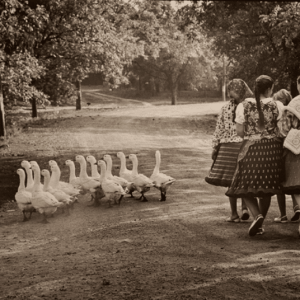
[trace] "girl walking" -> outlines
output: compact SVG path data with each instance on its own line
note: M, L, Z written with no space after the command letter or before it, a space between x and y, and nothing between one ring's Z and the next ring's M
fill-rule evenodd
M295 215L293 216L299 215L300 211L299 209L300 205L300 96L296 96L284 109L284 113L278 125L280 132L285 139L283 146L284 146L285 179L282 185L283 187L283 192L292 196L296 202L294 207ZM298 231L300 233L300 227Z
M236 166L237 157L240 148L242 144L243 138L239 137L236 132L235 119L235 112L238 104L243 101L246 97L250 97L253 94L245 82L240 79L234 79L227 85L227 92L230 98L230 99L222 108L218 118L212 142L213 146L212 157L213 161L214 161L209 174L205 179L207 183L217 186L229 187L231 183ZM229 200L231 209L231 216L226 219L226 221L238 223L241 219L246 221L249 217L249 212L242 198L242 215L240 219L237 209L237 199L229 196Z
M249 235L252 236L263 233L262 225L267 214L270 204L271 196L282 193L281 183L283 179L282 173L283 169L282 162L282 142L277 136L277 123L280 118L282 113L277 104L271 97L273 89L273 81L271 77L264 75L260 75L255 82L255 99L250 98L239 104L236 111L236 125L238 135L243 136L244 141L239 154L237 168L231 185L225 195L236 198L243 197L247 206L250 210L254 219L249 229ZM259 203L255 197L259 197Z

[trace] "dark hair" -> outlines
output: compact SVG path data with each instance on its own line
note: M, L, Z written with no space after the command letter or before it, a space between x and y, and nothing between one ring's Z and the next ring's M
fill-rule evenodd
M259 112L259 117L258 126L259 130L263 130L264 128L264 115L261 108L260 97L260 95L265 93L267 90L268 89L273 87L274 82L272 78L266 75L260 75L255 81L255 85L254 92L257 106L258 114Z
M300 84L300 76L298 76L297 80L297 84Z

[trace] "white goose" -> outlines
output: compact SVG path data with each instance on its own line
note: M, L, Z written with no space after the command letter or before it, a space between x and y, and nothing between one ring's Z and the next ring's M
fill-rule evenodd
M75 165L74 161L70 160L66 160L65 163L69 168L70 170L69 183L75 188L79 189L81 188L80 183L80 178L78 177L76 177L75 170Z
M35 210L33 206L31 201L32 199L32 195L30 192L26 191L25 184L25 173L23 169L19 169L18 168L17 172L18 176L19 174L20 182L17 193L15 195L15 199L20 210L22 211L23 215L23 222L30 220L32 214ZM26 212L27 212L31 213L27 219Z
M34 184L32 171L31 166L29 162L30 161L24 160L21 162L21 166L26 170L27 178L26 191L32 192L32 189Z
M75 197L80 194L80 189L76 188L71 184L67 182L61 181L60 180L61 175L61 171L56 161L52 160L50 160L49 163L50 167L54 166L54 167L52 170L51 168L52 172L50 179L49 185L54 188L57 189L61 190L65 193L72 197Z
M133 176L132 174L132 170L128 170L126 166L126 158L124 153L122 152L117 152L117 156L120 160L121 163L120 168L119 176L125 179L130 182L131 181Z
M79 173L80 184L81 188L86 192L90 192L91 194L92 199L90 200L95 200L95 194L96 188L101 186L100 181L96 180L91 177L88 176L86 168L87 167L85 158L81 155L77 155L76 157L76 161L80 164L80 175ZM99 203L95 203L94 201L94 205L98 207Z
M95 157L91 155L90 155L86 157L86 161L90 163L91 167L91 177L96 180L99 180L100 176L99 172L98 171L97 165L97 161Z
M148 201L143 194L150 190L150 188L154 186L154 183L149 178L142 174L139 174L138 171L138 160L136 155L134 154L130 154L129 157L133 164L132 175L133 175L132 180L138 192L139 192L143 195L139 198L139 200L142 199L141 201L143 202L147 202Z
M110 155L104 155L104 160L106 163L107 164L106 169L106 178L114 181L121 185L123 189L127 189L131 195L134 190L136 190L134 183L127 180L121 177L116 176L112 175L112 159Z
M176 180L173 178L172 177L160 172L159 170L161 162L161 155L159 150L157 150L155 154L156 160L156 164L153 172L150 178L154 183L155 185L153 186L161 191L161 199L158 200L160 201L166 201L166 193L169 188Z
M100 182L101 180L101 186L106 198L107 198L110 207L112 199L115 203L117 202L120 206L120 203L123 197L126 193L122 187L121 185L114 181L106 178L106 165L104 161L99 159L98 164L101 169L101 177Z
M43 169L41 172L41 174L44 178L44 184L43 191L51 193L58 201L63 203L64 205L61 207L66 208L67 212L67 215L69 215L69 207L73 204L73 200L72 200L70 195L67 194L61 190L54 188L50 186L50 174L49 170ZM52 172L57 166L53 165L51 167Z
M43 215L43 218L42 223L48 223L47 218L47 214L49 214L53 215L53 214L57 209L57 208L62 206L63 204L58 201L53 195L48 192L44 192L41 185L40 180L40 169L38 165L33 162L31 162L31 166L34 173L34 183L32 195L32 204L35 209L41 214Z

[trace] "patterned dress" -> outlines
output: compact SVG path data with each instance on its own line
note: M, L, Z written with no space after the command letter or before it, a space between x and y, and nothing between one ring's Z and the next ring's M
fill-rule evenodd
M288 149L284 148L284 155L283 153L284 161L284 167L285 179L282 184L283 192L290 195L295 194L300 194L300 155L296 155ZM286 110L278 124L279 131L282 137L286 137L291 128L300 130L300 121L298 117L290 111ZM299 96L295 98L294 97L293 102L297 101L300 108L300 98Z
M238 157L238 163L232 184L225 194L230 197L243 197L252 196L256 197L271 196L282 192L281 183L283 179L282 148L282 141L277 138L277 123L280 112L275 102L272 100L261 101L261 108L264 115L265 127L263 131L259 130L258 125L259 116L255 100L250 101L246 99L243 104L244 116L244 133L245 131L244 141Z
M213 163L208 177L205 178L205 181L210 184L217 186L229 187L232 181L233 176L236 168L237 158L243 139L237 135L236 130L236 126L234 121L235 117L235 112L237 105L233 99L232 99L223 106L219 115L218 118L212 142L213 149L217 151L217 155L215 160Z

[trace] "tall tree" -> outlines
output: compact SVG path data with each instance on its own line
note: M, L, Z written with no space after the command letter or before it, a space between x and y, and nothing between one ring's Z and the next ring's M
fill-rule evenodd
M200 31L191 38L189 36L189 29L181 26L182 24L181 16L176 13L170 2L162 1L154 1L137 2L136 11L132 16L136 21L138 25L135 34L139 39L145 43L145 55L134 60L135 72L137 70L146 72L150 78L157 78L166 84L170 91L171 95L171 104L175 105L177 101L179 84L187 74L203 74L205 69L207 72L207 58L209 55L209 44L208 40L204 38ZM194 79L191 82L195 83L195 78L199 79L199 76L189 76Z
M56 91L64 91L63 87L67 87L76 93L76 89L75 84L82 81L90 72L100 71L104 74L104 79L116 86L127 80L122 71L125 64L131 63L131 60L143 50L130 33L127 24L127 10L130 6L126 1L120 0L50 0L42 4L48 13L49 17L40 35L40 38L36 40L33 48L35 56L46 69L46 74L36 85L46 92L51 94L51 99L55 104L59 104L62 99ZM54 83L59 87L55 92L52 87Z
M257 2L251 1L203 1L200 3L195 1L192 7L186 6L180 11L185 16L187 23L196 22L201 25L207 36L213 38L213 47L214 51L220 54L226 54L235 68L233 74L249 81L264 73L271 75L276 81L277 88L287 87L291 81L295 81L296 74L299 72L299 59L297 58L299 49L298 42L299 31L295 30L299 24L298 20L299 8L298 3L278 1L261 1ZM293 43L289 43L292 39Z
M42 24L47 18L46 12L42 9L33 10L29 8L25 1L11 0L5 0L0 3L0 78L2 87L0 91L1 94L0 99L6 103L15 102L18 98L27 101L34 96L38 97L41 102L48 100L46 95L37 90L32 84L32 80L39 78L44 70L39 64L36 58L32 56L28 49L35 38L39 28L41 28ZM1 134L5 133L4 108L3 103L0 106L1 121L0 128Z

